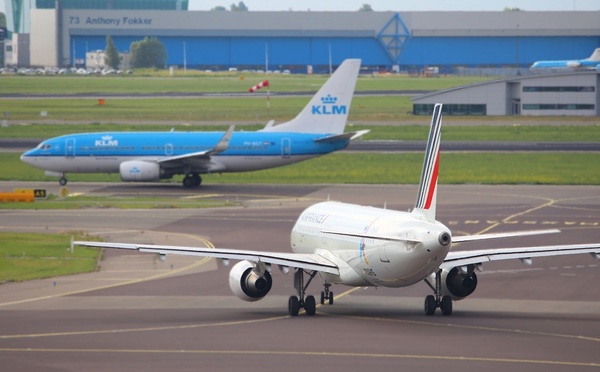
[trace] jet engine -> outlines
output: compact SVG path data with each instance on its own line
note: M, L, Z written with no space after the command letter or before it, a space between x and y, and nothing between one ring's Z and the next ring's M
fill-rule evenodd
M158 181L160 178L160 166L156 163L137 160L133 160L131 161L126 161L120 164L120 175L122 180L125 181L141 182L148 181Z
M272 286L272 278L264 265L256 264L246 260L238 263L231 269L229 276L229 285L234 295L240 299L249 302L253 302L262 299L270 290Z
M460 300L470 295L475 291L478 282L477 277L474 271L476 266L470 265L465 267L455 267L449 270L442 270L442 295L447 295L451 296L453 300Z

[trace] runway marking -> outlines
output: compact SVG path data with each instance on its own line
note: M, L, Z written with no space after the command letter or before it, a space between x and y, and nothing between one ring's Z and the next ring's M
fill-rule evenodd
M181 268L172 270L168 272L159 273L159 274L148 277L135 279L124 282L80 290L45 296L3 303L0 303L0 307L26 303L37 301L46 300L60 297L69 296L85 293L98 290L113 288L125 285L134 284L161 278L174 274L185 271L204 264L210 260L210 256L197 262Z
M135 332L141 332L199 328L236 325L265 322L284 319L290 317L290 315L285 315L270 318L249 320L199 324L176 326L170 326L126 329L98 330L83 331L63 332L50 333L32 334L8 335L0 335L0 339L36 338L65 336L122 333ZM43 299L47 299L81 293L98 289L110 288L114 287L138 282L151 279L141 279L113 285L109 285L88 290L82 291L72 292L64 294L26 300L17 301L9 303L0 304L0 306L4 306L29 302ZM341 298L363 287L355 287L337 295L336 298ZM151 277L152 278L164 276L164 273ZM324 306L318 303L317 307ZM201 262L211 259L208 258ZM196 266L194 264L189 266Z
M579 367L600 367L599 363L570 362L568 361L546 360L480 357L460 356L451 356L407 354L400 354L341 352L307 351L286 351L264 350L197 350L183 349L171 350L149 349L145 350L139 349L74 349L26 348L0 348L0 352L25 352L29 353L33 352L48 353L108 353L131 354L192 354L235 355L256 355L299 356L342 357L366 358L407 359L434 360L479 362L500 363L549 365Z
M202 194L198 195L195 195L179 197L182 199L190 199L205 198L218 197L225 196L222 194Z
M600 226L600 222L594 221L587 222L585 221L575 222L577 221L546 221L548 220L541 221L531 220L521 221L517 220L511 221L498 221L488 220L484 222L477 220L466 220L462 221L454 220L450 220L445 223L451 226L461 225L459 224L470 225L484 223L494 227L501 224L512 225L524 224L522 225L536 225L536 224L557 226L562 224L563 225L571 227L572 226L593 227Z
M64 332L46 333L34 334L8 335L0 335L0 339L15 339L34 338L53 337L107 334L113 334L137 332L162 331L169 330L174 330L191 329L212 327L225 326L233 326L245 324L266 322L288 318L291 316L285 314L284 316L280 316L261 319L246 320L240 321L234 321L211 323L194 324L175 326L147 327L145 328L118 329L102 330L80 331Z
M371 320L381 322L386 322L410 324L461 329L476 330L507 333L524 334L530 335L570 339L595 342L600 342L600 338L585 336L554 333L547 332L531 331L516 329L510 329L482 326L458 325L460 324L441 323L422 321L397 319L393 319L376 317L352 316L335 314L336 317L344 317L361 320Z

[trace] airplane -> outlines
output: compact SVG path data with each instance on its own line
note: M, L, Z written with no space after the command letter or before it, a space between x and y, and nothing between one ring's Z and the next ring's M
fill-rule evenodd
M229 284L233 294L242 300L250 302L261 300L269 293L273 282L272 270L275 264L284 274L294 268L294 283L297 293L289 298L288 311L291 316L297 316L302 308L309 317L316 313L316 298L305 293L313 279L318 273L324 281L320 304L334 304L334 293L329 289L332 284L363 287L372 286L399 288L409 286L422 281L428 284L433 293L425 297L424 312L431 317L439 307L443 315L452 315L453 301L464 299L473 293L478 283L476 272L485 262L518 258L527 264L536 257L589 253L600 260L600 243L456 251L451 248L453 243L465 243L493 239L560 232L556 229L459 236L453 236L450 229L436 219L437 184L440 159L440 137L442 118L442 104L435 104L415 206L411 212L398 211L331 201L320 202L309 207L301 213L291 231L291 253L230 249L123 243L75 241L74 245L103 248L124 249L155 253L163 260L167 254L174 254L217 258L226 267L230 260L240 260L229 272Z
M573 69L579 70L584 69L600 69L600 47L594 50L591 56L585 59L573 60L540 61L535 62L531 65L530 69Z
M276 125L271 121L261 130L254 132L234 132L234 125L225 132L122 132L70 134L42 141L37 147L22 154L21 160L30 165L45 170L47 175L60 177L59 184L67 185L66 173L119 173L123 181L150 182L171 178L178 174L184 174L183 187L198 187L202 181L200 174L251 171L287 165L320 156L343 149L353 140L365 134L367 130L344 133L346 123L361 63L361 59L347 59L338 68L297 116L290 121Z

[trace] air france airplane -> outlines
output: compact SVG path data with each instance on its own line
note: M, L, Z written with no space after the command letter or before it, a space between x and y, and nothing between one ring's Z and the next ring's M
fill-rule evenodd
M218 248L214 249L193 247L119 243L89 242L78 241L73 244L93 247L125 249L156 253L163 257L168 254L214 257L226 263L230 260L240 260L230 271L229 284L232 291L238 298L250 302L260 300L268 294L272 285L272 266L277 265L285 274L294 268L294 283L298 293L289 298L288 309L290 316L296 316L302 308L308 316L316 313L316 298L306 294L307 287L318 273L324 282L319 302L333 304L334 295L330 288L333 283L354 286L406 287L425 280L434 293L425 297L424 310L426 315L433 315L439 307L443 315L452 315L453 301L463 299L473 293L478 283L476 272L484 262L511 259L520 259L527 263L534 257L589 253L600 259L600 243L457 251L451 250L452 243L464 243L489 239L559 232L556 230L541 230L453 237L450 228L435 220L440 141L442 104L434 106L433 118L415 206L411 213L329 201L312 205L302 212L291 232L291 246L293 253L282 253Z
M594 50L591 56L585 59L573 60L540 61L535 62L531 65L530 69L536 70L537 69L567 69L580 70L584 69L591 70L595 69L600 70L600 47Z
M24 153L21 157L22 161L35 167L45 170L47 175L60 177L60 185L66 185L66 173L119 173L123 181L146 182L168 179L178 174L184 174L183 185L187 187L195 187L201 184L200 174L251 171L287 165L327 154L345 148L351 140L361 136L369 131L344 133L361 61L357 59L349 59L344 61L299 114L291 121L277 125L270 121L263 130L252 132L233 132L233 126L226 132L125 132L70 134L46 140L35 148Z

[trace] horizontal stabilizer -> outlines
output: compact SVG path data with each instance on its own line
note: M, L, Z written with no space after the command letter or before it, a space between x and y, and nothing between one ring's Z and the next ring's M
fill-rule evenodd
M375 234L359 233L347 231L335 230L321 230L321 233L326 234L338 235L343 236L353 237L367 239L371 239L388 241L403 242L412 242L419 243L419 240L409 239L396 236L383 235Z
M549 229L547 230L537 230L514 232L499 233L483 234L479 235L457 236L452 236L452 242L455 243L484 240L501 238L514 237L518 237L536 235L558 233L561 231L557 229Z
M369 130L362 130L360 131L355 132L351 132L335 135L329 136L316 139L314 141L318 143L333 143L341 140L345 140L347 139L352 140L360 137L365 134L369 132Z

